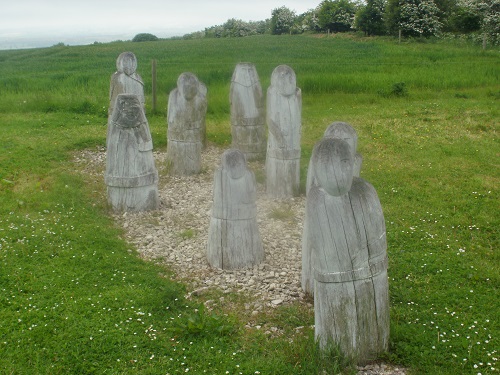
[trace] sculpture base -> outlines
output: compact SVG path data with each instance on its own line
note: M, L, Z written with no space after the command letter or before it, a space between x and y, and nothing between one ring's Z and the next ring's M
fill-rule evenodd
M108 186L107 190L108 194L108 201L114 211L123 212L135 212L156 210L159 205L159 200L158 189L156 185L149 185L151 186L132 187L134 188Z

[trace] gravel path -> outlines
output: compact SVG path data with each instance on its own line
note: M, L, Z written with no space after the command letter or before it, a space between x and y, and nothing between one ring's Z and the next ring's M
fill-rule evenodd
M211 268L206 261L205 252L212 200L213 174L219 164L223 150L209 145L202 155L202 174L186 177L167 176L163 168L165 164L165 153L155 151L155 160L160 176L159 191L161 204L159 210L153 212L115 215L115 219L125 229L127 241L135 245L140 255L146 259L167 264L176 274L178 279L187 284L191 293L198 294L209 288L215 287L227 292L243 291L254 296L255 302L250 305L254 316L263 308L273 307L299 300L308 303L300 286L301 270L301 240L305 201L304 196L282 201L267 198L263 184L257 185L257 219L266 255L264 260L261 264L250 269L233 271L224 271ZM92 151L87 150L79 153L75 158L76 163L80 164L86 173L98 180L102 180L106 157L104 150ZM358 369L358 375L364 374L405 375L407 370L383 364L374 364ZM250 167L257 175L264 174L262 162L251 162Z

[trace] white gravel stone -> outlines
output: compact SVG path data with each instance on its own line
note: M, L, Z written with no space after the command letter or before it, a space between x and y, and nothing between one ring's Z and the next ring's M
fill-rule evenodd
M265 187L258 183L257 216L265 253L264 263L250 269L233 271L223 271L209 267L205 256L208 228L212 203L213 174L220 161L223 150L209 145L202 155L202 173L191 176L168 176L162 172L166 155L162 152L155 152L155 158L160 174L159 190L160 198L160 206L157 211L142 213L131 213L115 215L115 219L125 230L127 240L135 245L141 257L160 263L165 263L176 272L176 278L184 281L189 280L189 286L196 291L205 286L215 285L225 290L230 289L243 290L256 297L269 306L274 306L273 301L288 303L301 298L295 285L300 285L300 271L301 253L300 242L305 201L303 196L291 200L281 201L268 198L265 193ZM93 164L85 170L101 171L105 162L104 150L98 152L84 151L78 157L76 162ZM283 219L275 219L270 216L273 211L285 211L294 213ZM263 173L263 162L250 162L249 167L258 173Z

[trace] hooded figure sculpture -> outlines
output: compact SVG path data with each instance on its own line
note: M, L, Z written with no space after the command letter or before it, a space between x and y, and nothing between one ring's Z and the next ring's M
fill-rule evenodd
M244 154L240 150L230 149L223 153L221 167L215 171L214 178L213 205L209 229L207 249L207 259L211 266L223 269L234 269L250 267L260 263L264 257L264 253L256 217L257 213L255 179L253 172L247 168Z
M328 126L323 135L323 139L330 138L337 138L345 140L348 144L350 148L354 162L353 173L353 177L359 177L362 161L362 156L356 152L358 136L354 128L346 122L334 122ZM314 285L312 272L310 240L308 237L310 233L307 226L310 221L305 218L302 242L302 289L308 294L312 295L314 291L312 286ZM313 158L311 158L308 167L306 185L306 195L308 195L311 187L318 183L314 177Z
M148 123L143 111L142 104L137 95L129 94L121 94L117 96L116 103L108 125L107 152L105 182L108 187L108 200L115 211L143 211L156 209L159 201L157 184L158 180L158 173L155 167L153 155L153 145Z
M275 198L288 198L299 195L300 180L301 132L301 120L302 100L300 88L296 88L296 77L294 72L288 65L280 65L274 69L271 78L271 85L267 92L267 123L269 130L266 158L266 193Z
M230 89L232 148L238 149L243 152L247 160L253 160L264 156L266 144L265 131L265 116L264 99L260 82L255 66L250 63L239 63L235 68L232 78Z
M116 61L116 66L117 70L111 77L109 99L110 97L108 116L112 115L116 99L119 94L127 93L137 95L141 104L144 108L145 101L144 90L144 84L142 79L138 73L136 73L137 65L137 57L131 52L123 52L118 57Z
M316 183L312 185L307 196L306 211L307 229L310 233L309 239L314 285L315 334L323 348L330 342L338 344L346 356L356 359L359 364L372 360L388 349L389 331L389 310L387 268L387 248L384 217L377 194L373 186L361 178L353 177L354 159L352 150L347 142L338 138L327 138L320 141L313 150L312 167Z
M171 91L169 96L167 116L168 127L167 132L167 162L169 165L169 173L177 175L188 175L198 173L201 168L201 151L205 143L206 134L205 117L207 109L206 87L193 73L182 73L177 80L177 88Z

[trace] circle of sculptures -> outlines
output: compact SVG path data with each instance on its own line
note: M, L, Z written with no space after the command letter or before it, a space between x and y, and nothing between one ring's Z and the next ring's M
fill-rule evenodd
M359 176L363 157L356 151L358 137L353 127L345 122L334 122L325 131L322 139L314 146L309 165L306 186L306 209L302 241L302 286L305 292L314 295L315 335L324 349L330 342L338 344L344 353L362 363L372 360L388 349L389 327L389 311L387 269L388 264L385 222L379 199L373 186ZM223 153L220 166L214 173L213 198L206 253L208 263L213 267L230 270L255 266L265 258L257 221L256 190L255 176L247 165L247 160L261 156L265 146L264 107L259 79L254 64L242 63L236 66L231 83L231 125L234 147ZM137 59L132 52L124 52L117 59L117 71L111 77L105 181L111 206L115 211L136 211L153 210L158 207L158 173L154 163L152 138L144 110L143 81L137 73ZM281 199L297 195L299 191L301 150L300 141L302 101L301 90L297 88L295 72L287 64L274 68L267 94L267 122L269 130L266 158L266 191L270 196ZM206 137L205 118L207 105L205 85L192 73L182 73L177 79L177 86L169 95L167 118L167 160L176 174L198 173L201 167L201 153Z

